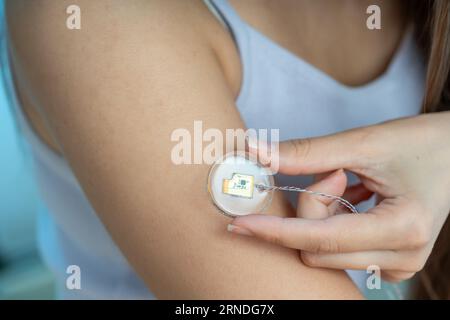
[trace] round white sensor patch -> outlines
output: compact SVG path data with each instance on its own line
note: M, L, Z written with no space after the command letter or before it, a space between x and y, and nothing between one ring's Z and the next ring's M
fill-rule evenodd
M213 201L216 206L226 215L233 217L246 215L254 213L260 213L270 205L273 196L273 192L260 188L261 186L270 187L274 187L274 180L271 171L250 158L252 158L247 152L232 152L227 154L221 159L215 162L209 172L207 187Z

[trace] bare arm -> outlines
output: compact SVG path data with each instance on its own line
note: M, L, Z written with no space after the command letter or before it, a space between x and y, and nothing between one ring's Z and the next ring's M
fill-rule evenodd
M209 165L173 165L170 156L174 143L169 140L175 128L192 128L194 120L202 120L205 128L242 128L243 124L235 107L233 94L224 75L223 67L208 37L221 27L211 21L212 29L205 31L201 26L212 17L198 1L91 1L87 0L49 1L9 1L8 12L14 50L15 68L20 90L32 95L48 121L50 127L92 204L115 241L158 298L357 298L361 295L343 272L307 268L301 263L296 251L229 234L226 230L227 218L218 214L205 191L205 181ZM68 31L65 26L65 8L74 2L82 8L82 31ZM276 198L271 210L285 216L294 214L281 198Z

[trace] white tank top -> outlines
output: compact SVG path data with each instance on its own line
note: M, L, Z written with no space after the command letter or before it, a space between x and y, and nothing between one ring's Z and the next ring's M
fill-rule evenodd
M238 47L243 68L242 86L236 102L237 108L247 128L280 129L280 140L319 136L377 123L396 118L415 115L420 112L424 91L425 65L414 40L412 29L408 31L387 70L375 80L363 86L351 87L341 84L323 72L274 42L242 20L226 0L205 0L212 11L230 30ZM2 36L2 69L19 124L31 147L34 163L34 170L42 197L39 221L40 248L44 258L56 275L61 298L153 298L151 294L129 265L106 231L89 203L66 161L51 150L38 138L21 113L15 93L9 67L6 37ZM79 265L82 271L82 290L68 291L65 286L67 265ZM279 185L308 186L311 182L311 177L288 177L279 175L276 180Z

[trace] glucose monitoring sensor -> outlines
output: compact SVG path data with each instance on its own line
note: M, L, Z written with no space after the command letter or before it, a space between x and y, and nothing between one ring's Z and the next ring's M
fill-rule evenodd
M225 214L232 217L245 215L253 213L260 213L270 205L272 198L272 192L262 189L262 186L269 187L274 187L274 181L272 172L267 168L254 161L248 153L244 152L232 152L227 154L221 159L215 162L210 170L208 177L208 190L215 205Z
M227 154L221 159L215 162L209 172L207 185L209 193L215 205L227 216L234 217L263 212L270 204L275 190L284 191L308 193L317 196L330 198L338 203L353 213L358 213L357 209L349 202L341 197L324 193L296 187L288 186L274 186L273 174L269 168L263 166L255 160L247 152L232 152Z

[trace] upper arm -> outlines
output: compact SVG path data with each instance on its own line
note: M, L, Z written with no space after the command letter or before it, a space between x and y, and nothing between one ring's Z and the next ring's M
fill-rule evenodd
M172 131L178 128L192 129L194 120L202 120L204 128L244 128L234 104L234 98L225 78L222 66L197 22L205 13L201 7L185 1L133 1L117 11L118 1L54 1L48 0L28 1L24 8L15 0L8 9L12 40L16 73L20 90L29 90L43 114L90 201L115 241L158 298L357 298L359 294L344 272L308 268L302 264L296 251L229 234L226 230L227 218L217 213L204 188L209 165L174 165L171 160L171 151L174 144L170 139ZM70 31L65 28L65 7L77 2L82 9L82 30ZM277 196L270 210L281 215L291 215L290 208Z

